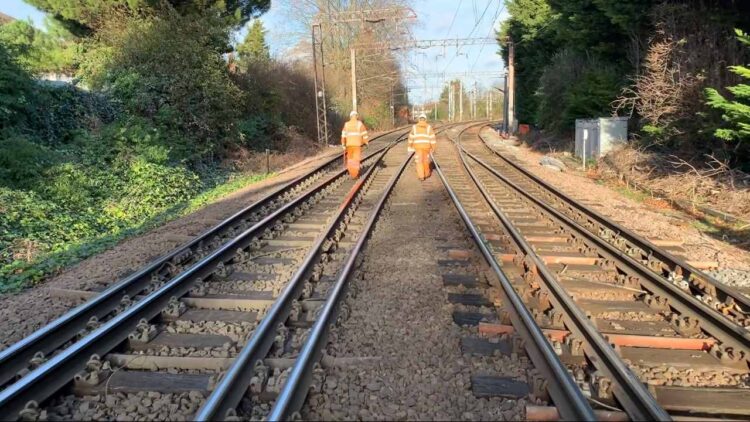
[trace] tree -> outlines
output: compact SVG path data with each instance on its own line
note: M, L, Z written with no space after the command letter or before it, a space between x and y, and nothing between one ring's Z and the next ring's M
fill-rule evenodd
M728 99L720 94L715 88L706 88L707 104L713 108L722 112L722 120L726 123L726 127L716 129L714 133L715 136L726 141L740 141L750 139L750 84L746 83L736 85L725 88L733 95L734 99ZM731 72L750 82L750 67L739 65L729 67ZM738 29L736 31L738 41L747 46L750 46L750 35Z
M538 107L538 98L535 94L538 88L540 79L546 66L550 63L560 44L553 29L558 18L552 11L547 0L507 0L506 5L511 18L504 21L498 35L498 41L501 45L503 58L507 64L507 50L506 37L510 37L515 44L516 72L517 83L516 92L517 103L516 111L519 121L523 123L536 123L535 118Z
M29 72L36 74L50 72L64 73L71 70L76 46L72 35L53 20L46 20L47 33L33 27L30 22L18 20L7 24L0 26L0 41L20 65Z
M0 130L17 124L24 119L32 94L32 81L29 75L16 62L4 45L4 43L0 43Z
M216 40L228 37L227 29L216 21L223 19L212 14L205 15L185 16L173 12L160 19L130 17L124 22L117 22L103 28L97 35L97 45L82 56L79 74L91 89L106 92L120 101L130 115L145 119L155 126L178 134L170 148L177 154L211 151L229 137L237 116L236 105L243 100L242 94L229 77L226 64L217 48Z
M162 2L154 0L104 0L100 1L82 0L25 0L29 3L43 11L50 13L58 20L65 23L72 29L84 32L90 31L98 27L103 19L114 10L126 11L133 14L158 11ZM270 0L166 0L166 4L170 5L174 10L184 15L190 15L207 11L215 11L221 16L231 18L235 25L240 26L268 10L270 6Z
M602 10L599 4L604 3L591 0L547 0L553 13L559 17L555 22L555 29L558 39L563 41L567 48L579 51L583 51L607 58L614 63L624 61L623 46L628 45L629 39L622 27L628 26L618 18L619 25L614 23L611 16L618 17Z
M237 51L239 55L240 63L255 62L268 62L270 59L270 51L265 39L266 31L261 20L257 19L253 21L253 22L243 42L237 46Z

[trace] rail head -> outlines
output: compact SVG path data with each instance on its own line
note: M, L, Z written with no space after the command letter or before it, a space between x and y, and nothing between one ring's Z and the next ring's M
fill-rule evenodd
M614 392L629 416L635 420L669 420L670 416L659 404L643 383L630 370L607 341L574 302L534 250L508 218L492 200L489 193L479 180L467 161L465 157L480 160L466 151L461 144L461 132L455 141L456 149L463 167L505 229L527 258L531 260L543 287L549 294L549 298L555 308L561 311L570 330L584 340L585 347L591 355L595 356L594 366L612 379L615 384ZM485 168L507 183L513 183L485 164Z
M637 277L647 289L669 299L669 306L682 315L694 317L700 321L703 331L720 340L724 345L744 352L746 356L750 356L750 331L727 318L720 312L649 269L648 267L588 230L550 205L526 191L478 157L464 150L466 155L516 191L521 195L547 212L561 224L578 233L599 250L601 255L617 263L618 268L626 274Z
M288 314L291 303L301 292L305 271L302 267L293 277L279 299L253 333L251 338L235 360L227 373L198 412L195 419L203 421L224 419L229 411L237 407L247 388L254 362L263 358L268 352L276 326L284 320ZM319 345L327 336L328 325L318 321L329 319L337 307L338 301L342 295L346 279L354 267L357 254L351 253L333 289L334 301L327 300L320 317L316 322L286 383L284 389L272 411L272 415L284 415L283 419L291 417L303 404L307 391L305 386L309 385L312 367L318 361L320 350ZM338 226L343 214L339 214L337 218L333 219L326 230L317 240L311 252L304 262L314 262L322 243ZM362 243L366 241L366 231L362 234L353 251L359 251L364 247ZM372 165L361 178L361 183L368 179L376 167ZM350 193L345 200L348 204L355 196ZM408 163L408 159L400 166L399 175ZM445 130L454 125L448 125L438 130ZM346 207L343 203L339 208L343 212ZM374 222L377 216L371 216L369 221ZM387 195L380 197L383 204ZM404 134L394 144L405 138ZM382 208L382 203L377 204Z
M633 231L594 210L586 207L557 188L511 160L489 145L485 138L480 133L479 137L485 147L492 153L514 169L535 182L570 206L585 214L641 250L646 254L670 266L671 271L689 280L694 277L716 289L719 301L725 301L730 298L743 307L745 312L750 312L750 299L736 289L721 282L714 277L694 267L685 261L637 234Z
M360 178L338 208L336 216L331 220L323 231L316 239L313 245L301 264L277 299L254 330L247 342L198 412L194 419L199 421L220 420L226 419L230 412L235 410L244 396L253 372L255 362L262 360L268 353L273 343L278 325L283 323L288 317L294 302L302 293L305 279L311 272L314 265L322 254L323 245L326 241L336 230L364 185L369 180L377 166L373 164ZM378 163L389 150L385 149L377 160Z
M246 248L252 243L252 239L271 226L292 209L332 184L341 177L345 177L346 170L340 170L321 184L315 186L269 215L163 285L158 289L125 310L23 377L0 392L0 420L14 419L27 403L33 401L40 403L65 386L86 363L93 354L102 356L121 343L143 318L149 320L158 314L168 303L172 296L180 297L187 294L196 281L210 276L220 263L229 262L235 257L238 249ZM375 153L383 154L387 149Z
M319 316L309 333L308 338L298 356L294 366L267 419L271 421L291 420L303 406L311 381L311 375L315 365L320 359L329 332L345 294L351 276L356 266L356 262L359 255L364 249L367 241L385 203L397 181L411 160L414 153L410 153L386 185L382 194L370 215L355 245L349 254L341 271L335 282Z
M548 390L560 413L563 418L573 420L596 420L593 410L581 390L557 355L540 328L505 274L491 251L480 235L479 231L453 189L443 172L437 160L433 157L436 171L461 218L488 264L499 279L506 298L514 310L510 314L514 326L526 343L526 349L535 367L541 371L548 383ZM461 133L474 126L470 126L461 131Z
M18 372L27 367L29 362L37 352L48 354L72 339L84 328L92 317L101 319L117 308L124 296L134 297L151 283L151 276L184 252L189 251L215 236L238 224L242 219L280 197L301 184L308 178L336 162L341 158L336 155L302 175L227 218L215 226L205 231L193 239L173 250L160 256L147 264L139 270L115 283L90 300L72 309L4 350L0 351L0 386L11 382ZM404 130L400 128L380 135L374 139L385 137ZM365 159L372 157L382 150L378 150L367 155Z

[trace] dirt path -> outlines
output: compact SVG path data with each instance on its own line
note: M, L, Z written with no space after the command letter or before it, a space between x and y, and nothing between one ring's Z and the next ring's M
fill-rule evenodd
M88 290L105 287L143 266L155 258L182 244L270 192L310 170L327 158L340 152L338 148L332 148L310 159L304 160L273 177L239 190L191 214L168 223L145 234L125 240L106 252L87 259L72 267L45 283L18 293L3 295L0 300L0 349L4 349L72 308L76 303L53 296L50 289L71 289Z
M639 202L605 185L600 184L581 173L573 170L559 172L540 166L539 161L543 154L521 147L515 147L503 142L491 129L484 129L481 134L491 141L492 146L502 153L511 154L526 164L527 169L564 192L576 198L597 203L592 207L603 215L611 218L641 235L651 239L678 240L682 241L686 256L695 261L716 261L722 270L715 275L729 284L744 287L750 286L750 252L702 232L699 228L699 222L691 216L658 203Z
M474 335L477 327L463 328L454 324L452 317L454 306L448 302L448 290L443 286L442 275L448 270L438 264L438 260L448 258L446 246L468 249L472 247L467 232L436 174L424 182L419 182L411 165L397 184L367 247L359 279L354 282L355 296L348 299L349 317L335 332L328 354L338 357L373 357L378 363L356 368L329 368L321 394L310 394L303 418L309 420L521 420L526 399L476 398L470 389L472 375L482 374L510 376L522 381L526 381L525 359L520 360L505 356L469 356L461 353L461 338ZM472 262L479 262L478 253L472 251ZM461 271L477 271L475 266Z

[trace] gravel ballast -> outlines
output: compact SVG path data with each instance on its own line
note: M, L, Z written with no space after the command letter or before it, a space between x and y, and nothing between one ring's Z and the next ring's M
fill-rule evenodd
M277 176L241 189L236 192L189 215L166 224L143 235L126 240L109 250L81 262L41 285L17 293L0 296L0 330L3 334L0 340L0 350L5 349L82 302L61 298L55 295L53 289L100 290L142 267L157 257L170 251L206 230L267 194L309 171L329 157L333 151L308 161Z
M355 294L345 301L350 310L348 319L334 330L327 353L337 358L369 357L375 361L367 365L327 368L322 390L310 394L302 415L306 420L389 420L398 419L423 420L521 420L526 399L476 398L471 390L471 376L481 374L508 376L525 382L528 368L526 360L497 355L480 357L462 354L460 343L463 337L476 336L476 328L463 328L454 324L451 313L457 308L449 303L442 279L445 269L438 265L438 260L448 258L445 246L471 248L470 240L437 175L424 182L417 181L411 164L395 188L366 249L360 275L353 281ZM478 271L472 267L466 271Z
M480 134L499 152L518 159L529 171L577 200L591 203L592 208L601 214L614 220L637 233L650 239L675 240L683 242L684 253L679 253L694 261L716 261L721 269L743 270L732 274L743 274L737 279L724 281L736 287L750 287L750 279L744 273L750 270L750 252L723 239L713 237L699 229L700 225L699 221L683 212L634 200L607 186L601 184L570 168L564 173L552 171L540 165L539 161L543 154L524 147L516 147L500 139L495 132L485 128Z

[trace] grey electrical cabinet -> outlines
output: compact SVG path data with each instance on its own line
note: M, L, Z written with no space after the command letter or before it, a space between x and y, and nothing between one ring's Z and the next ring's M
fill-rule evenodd
M583 119L576 119L575 142L575 155L580 158L586 157L586 159L596 159L605 154L618 145L627 141L628 132L627 134L628 117L611 117L609 118Z

